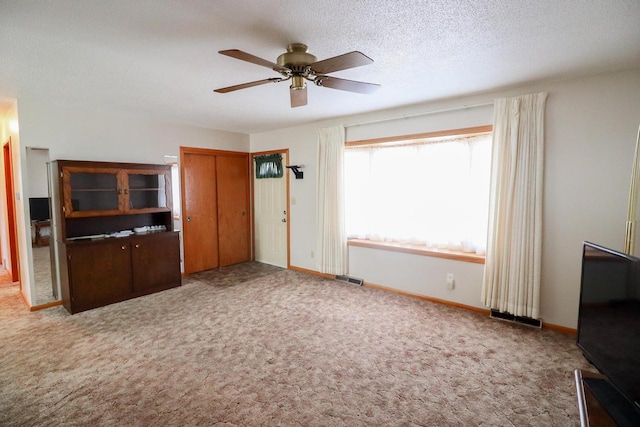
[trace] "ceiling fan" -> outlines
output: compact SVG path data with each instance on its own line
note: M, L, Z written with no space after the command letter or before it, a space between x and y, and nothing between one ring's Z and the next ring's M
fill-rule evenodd
M305 80L309 81L320 87L327 87L340 90L367 94L372 93L381 86L376 84L343 79L330 76L326 74L338 71L370 64L374 61L360 52L355 51L323 60L317 61L316 57L308 52L307 46L301 43L292 43L287 47L287 51L279 56L276 63L266 60L240 50L235 49L218 51L218 53L234 58L270 68L279 73L283 77L275 77L217 89L213 92L225 93L269 83L276 83L291 80L290 92L291 108L307 105L307 89Z

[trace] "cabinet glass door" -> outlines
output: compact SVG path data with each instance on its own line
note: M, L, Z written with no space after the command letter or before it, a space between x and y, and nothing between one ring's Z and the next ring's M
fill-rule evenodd
M70 192L71 212L104 211L111 211L119 209L118 185L118 176L117 171L106 173L82 172L73 172L69 174Z
M155 173L138 173L128 172L128 210L135 210L168 208L167 191L167 175Z

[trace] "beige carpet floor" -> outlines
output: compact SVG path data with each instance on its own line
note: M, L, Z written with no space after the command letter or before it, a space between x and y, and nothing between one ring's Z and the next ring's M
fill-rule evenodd
M189 276L182 287L70 316L61 306L31 313L27 312L14 286L0 285L0 426L275 426L579 426L572 370L589 366L575 345L575 337L492 320L482 315L364 287L359 287L257 263L248 263Z
M56 300L53 294L52 283L52 276L50 258L50 249L47 245L42 247L32 247L33 254L35 293L33 300L33 305L44 304Z

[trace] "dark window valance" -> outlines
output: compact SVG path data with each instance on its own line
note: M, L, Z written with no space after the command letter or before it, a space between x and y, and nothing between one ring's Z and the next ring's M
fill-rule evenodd
M270 154L268 155L263 155L254 157L256 164L256 179L273 178L279 178L283 176L282 155L280 154Z

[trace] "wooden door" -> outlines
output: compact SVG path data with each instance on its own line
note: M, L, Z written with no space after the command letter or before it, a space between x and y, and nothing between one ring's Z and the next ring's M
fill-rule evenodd
M254 174L254 222L255 226L254 239L255 260L260 262L287 268L288 264L288 219L287 172L285 168L285 175L280 178L274 178L256 179ZM282 153L283 166L287 164L287 153Z
M225 266L250 260L249 188L249 154L240 154L236 155L216 155L217 168L218 220L218 234L220 266Z
M6 270L10 268L11 277L13 282L19 281L21 290L22 288L19 271L18 244L16 226L15 198L13 179L13 165L11 147L12 142L10 137L3 147L6 200L8 232L8 240L10 260L10 265L5 266Z
M180 251L178 233L163 232L142 236L133 237L131 243L133 282L134 293L146 293L156 289L179 285L181 280L180 267Z
M69 279L71 283L71 304L74 312L90 309L121 300L123 296L130 294L132 289L131 250L129 242L116 240L76 245L67 245L67 254L69 262Z
M219 266L217 204L216 177L216 156L197 152L189 152L181 148L183 211L184 266L185 274L189 274L218 267Z

